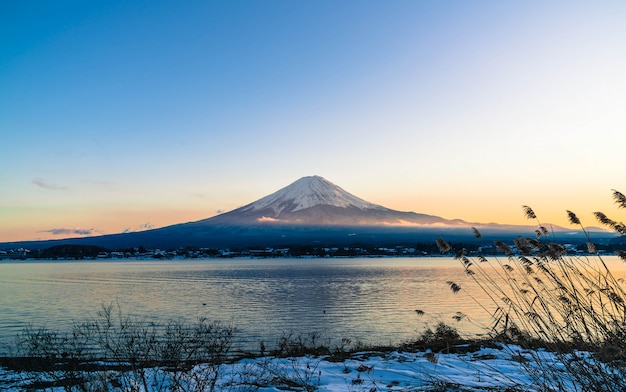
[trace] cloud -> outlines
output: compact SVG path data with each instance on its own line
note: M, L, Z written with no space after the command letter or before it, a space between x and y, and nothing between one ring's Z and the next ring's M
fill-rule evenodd
M98 231L92 228L88 229L74 228L76 229L64 228L53 228L55 229L44 230L38 231L40 232L44 232L49 233L53 235L90 235L94 234Z
M275 218L263 216L262 217L257 219L258 222L280 222L280 220Z
M31 182L35 185L41 188L52 190L64 190L68 189L67 187L49 183L44 180L40 178L36 178Z
M149 230L154 228L156 227L149 222L137 226L136 228L126 228L121 232L124 233L129 233L133 232Z

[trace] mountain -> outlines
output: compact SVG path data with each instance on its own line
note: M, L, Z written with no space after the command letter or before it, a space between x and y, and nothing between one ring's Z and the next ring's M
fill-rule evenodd
M403 212L394 210L363 200L320 176L304 177L281 189L252 203L221 215L198 222L200 224L279 224L302 225L380 226L427 225L460 226L469 225L461 220L449 220L436 216L411 212Z
M338 246L361 245L392 246L432 242L438 237L443 237L451 241L473 241L471 226L478 227L484 236L483 242L494 238L505 240L534 234L535 226L519 226L471 223L458 219L451 220L436 216L412 212L397 211L363 200L320 176L308 176L256 201L231 211L206 219L138 232L89 237L42 241L26 241L0 244L0 250L17 248L38 249L64 245L82 245L99 246L113 250L123 248L143 246L150 249L165 249L185 247L224 248L240 248L294 246ZM561 233L567 241L585 241L582 232L553 227L555 233Z

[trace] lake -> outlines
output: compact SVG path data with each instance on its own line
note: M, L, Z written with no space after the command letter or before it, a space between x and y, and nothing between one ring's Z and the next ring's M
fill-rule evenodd
M456 326L462 334L475 334L483 331L482 327L488 324L490 316L467 297L468 292L480 300L481 292L469 279L458 261L445 257L428 258L264 259L235 259L177 260L38 261L0 262L0 344L10 344L18 332L28 325L39 326L62 330L96 315L103 305L117 304L125 314L147 320L165 322L169 320L182 318L192 321L200 316L235 327L237 344L247 349L257 349L262 340L271 349L280 336L291 333L305 335L315 332L335 341L345 338L370 344L398 344L416 337L428 326L440 321ZM464 288L454 295L446 281L454 281ZM457 323L451 318L459 311L468 316ZM617 266L623 266L610 256L609 261ZM416 313L416 308L426 313L421 316Z

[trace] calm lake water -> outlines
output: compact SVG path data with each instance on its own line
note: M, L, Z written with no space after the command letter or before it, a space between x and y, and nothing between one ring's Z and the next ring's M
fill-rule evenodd
M96 261L0 262L0 344L10 344L18 332L28 325L64 330L73 324L94 316L103 305L118 304L125 314L162 322L182 318L192 321L200 316L236 327L238 344L250 349L257 349L262 339L270 349L281 335L291 333L305 335L317 331L327 338L337 339L346 338L376 344L400 343L416 337L428 325L441 321L457 326L461 333L474 334L482 331L481 325L487 325L490 317L463 294L469 293L480 299L480 292L468 279L458 261L443 257L437 258L272 259L215 259L188 261L171 260L167 261ZM463 286L463 291L453 295L446 281L453 281ZM458 323L451 318L459 311L469 316ZM417 316L416 309L424 311L425 315ZM615 258L608 258L614 265L619 265Z

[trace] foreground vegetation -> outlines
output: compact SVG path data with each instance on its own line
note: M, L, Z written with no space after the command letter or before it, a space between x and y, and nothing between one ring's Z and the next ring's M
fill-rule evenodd
M0 376L0 388L10 386L12 390L89 391L179 391L200 392L220 390L236 391L283 390L313 391L323 386L324 371L344 380L348 391L405 390L396 376L383 385L378 385L373 373L382 361L406 361L405 353L416 353L434 368L445 355L476 353L471 358L490 360L494 358L477 352L487 347L503 348L489 341L471 341L461 338L456 329L441 322L432 328L428 328L414 341L397 346L373 347L345 338L333 343L316 333L307 335L285 334L267 347L262 341L254 352L244 352L233 349L234 328L200 319L190 323L179 321L162 324L140 322L122 315L118 307L106 306L91 321L76 324L70 333L63 333L43 328L27 328L19 335L10 357L0 358L0 366L20 374L21 382L17 384L3 384ZM445 375L411 373L421 366L416 366L404 376L406 385L420 384L430 390L460 390L461 384L451 380ZM498 390L510 392L520 390L504 387ZM509 384L516 385L517 381L511 380Z
M68 391L105 391L113 388L150 390L149 368L163 367L170 376L166 384L173 390L187 390L182 386L193 382L199 391L212 390L219 375L219 365L227 359L230 352L233 328L200 318L196 322L174 321L164 324L142 322L123 315L120 309L110 305L103 307L92 320L74 325L71 332L64 333L44 328L26 328L18 337L9 357L3 358L2 365L35 375L33 388L61 387ZM189 372L194 366L203 363L204 372Z
M271 344L259 343L259 348L253 352L245 352L233 348L233 339L236 332L233 327L201 319L191 322L181 320L164 323L144 322L124 315L118 306L109 305L102 308L95 317L85 322L75 324L70 332L62 332L44 328L27 328L18 336L9 356L0 358L0 366L20 373L24 382L19 386L29 390L100 391L120 390L127 391L211 391L224 389L224 377L233 380L228 390L251 391L266 387L291 390L315 390L320 384L321 373L316 366L323 360L334 363L346 361L366 352L368 356L381 355L395 351L414 352L428 349L443 353L475 351L486 342L467 344L453 327L440 323L433 329L427 329L420 338L399 347L373 347L345 338L331 344L331 339L323 339L317 332L306 335L284 334ZM235 368L232 364L246 359L255 360L242 372L240 365L236 374L230 374ZM359 386L361 373L372 369L358 366L354 385ZM307 358L301 370L295 358ZM436 364L436 358L432 351L428 361ZM287 362L275 362L276 358L286 358Z
M285 335L269 348L262 341L254 354L233 350L234 328L200 319L193 323L177 321L164 324L140 322L124 316L118 307L106 306L90 321L78 324L67 334L44 329L28 328L19 336L10 358L3 358L1 365L28 373L31 380L30 388L59 388L68 391L105 391L109 390L148 391L214 391L225 370L223 365L245 358L323 357L328 361L344 361L363 351L390 352L422 352L425 358L436 364L438 354L474 351L487 346L514 347L530 356L530 360L519 352L510 353L537 391L626 391L626 294L621 281L614 277L589 237L587 244L588 255L569 255L563 246L551 240L551 233L541 224L531 207L524 207L525 215L538 223L534 237L518 237L512 246L495 240L500 256L488 257L462 247L456 249L441 238L436 242L441 253L451 254L462 263L465 272L487 295L492 304L475 302L486 311L494 309L488 340L464 341L454 327L441 322L426 330L414 341L397 347L371 348L345 338L331 345L329 341L322 342L319 335ZM236 374L238 390L256 390L272 385L279 389L316 390L320 383L319 359L306 362L304 370L293 365L290 371L276 367L275 361L256 362L254 374ZM597 211L598 220L622 235L626 234L626 226ZM431 383L426 390L464 390L461 385ZM516 391L527 390L513 382L501 388L493 387L488 390ZM619 207L626 208L626 196L614 190L614 197ZM462 296L465 290L458 284L450 280L448 284L454 294ZM571 223L585 229L574 213L567 211ZM559 360L559 366L543 354L548 351ZM618 256L626 261L626 252L617 251ZM358 379L349 390L357 390ZM476 300L466 295L462 300ZM501 379L511 379L506 373Z
M269 347L262 343L254 353L245 353L232 348L233 331L231 327L199 320L193 323L170 322L162 325L132 321L105 307L97 318L87 323L77 324L71 333L63 334L45 329L26 329L20 337L12 357L0 358L0 364L9 371L0 371L0 387L16 391L144 391L149 392L172 391L300 391L328 390L355 391L402 391L406 390L518 392L552 390L535 388L535 379L523 375L525 371L534 377L546 367L563 367L560 361L540 350L526 350L520 345L507 345L488 340L464 340L454 327L441 322L426 330L412 342L393 347L368 347L346 338L332 345L318 334L302 335L285 334ZM561 390L576 390L569 381L562 378ZM577 355L594 363L594 357L580 351ZM598 361L598 368L606 368L610 363Z
M546 366L539 372L534 374L534 379L540 390L558 391L563 389L563 385L574 383L583 391L626 391L626 292L621 281L614 277L587 234L587 245L590 256L567 255L563 246L552 241L550 233L540 222L531 207L523 206L527 218L537 221L538 226L534 237L516 239L513 247L499 241L495 243L504 256L487 258L479 254L470 258L466 249L454 249L442 239L437 240L443 253L453 252L464 267L466 273L488 296L493 304L476 303L486 309L492 305L496 309L492 316L491 337L496 340L517 342L524 347L544 346L561 356L566 367L565 371ZM603 212L595 212L597 219L622 235L626 234L626 225L608 218ZM613 197L620 208L626 208L626 196L614 190ZM575 350L583 350L594 353L600 361L589 361ZM567 211L570 222L586 230L574 212ZM459 293L463 288L450 280L449 285L453 293ZM619 257L626 261L626 252L617 251ZM476 238L480 238L480 233L475 231Z

